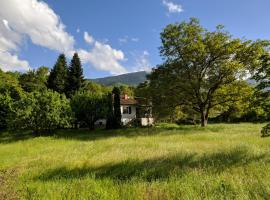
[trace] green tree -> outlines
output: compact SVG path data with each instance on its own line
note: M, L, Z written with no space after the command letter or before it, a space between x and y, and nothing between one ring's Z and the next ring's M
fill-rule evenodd
M106 112L107 112L106 101L102 95L94 93L88 92L78 92L72 97L71 104L72 110L78 123L82 124L85 123L88 127L91 130L95 128L95 123L98 119L105 118Z
M19 83L18 78L20 75L17 73L8 72L4 73L4 72L0 70L0 127L1 129L6 128L7 128L7 118L11 111L11 105L12 105L14 101L18 101L19 100L24 96L24 92Z
M251 107L253 107L252 103L253 101L254 92L254 88L251 86L245 81L239 81L236 81L228 86L224 86L217 90L216 94L223 98L226 102L217 106L212 110L211 117L215 117L218 115L218 119L223 122L228 122L249 121L246 117ZM235 94L235 96L234 96L230 94ZM221 102L221 99L217 100Z
M19 82L18 78L20 75L20 74L9 72L3 73L5 72L0 71L0 94L4 94L8 93L12 99L17 100L21 98L22 95L23 97L24 92Z
M112 90L110 87L107 87L94 82L89 80L85 80L81 89L79 90L85 92L90 92L102 94L106 94Z
M68 75L67 92L70 96L71 95L75 94L76 91L80 91L79 90L83 85L84 79L83 74L83 70L82 68L80 59L77 53L75 53L71 61L68 71Z
M122 83L119 87L120 91L121 91L121 95L127 94L127 95L132 97L133 95L134 97L134 92L135 88L132 86L127 85L123 84Z
M113 120L114 118L113 123L113 127L116 128L116 129L121 127L121 116L120 99L120 94L121 92L119 88L118 87L114 87L113 92L112 90L113 98L113 113L114 115Z
M11 111L11 107L14 100L12 99L8 93L3 93L5 94L0 94L0 129L4 129L7 128L7 118Z
M270 105L269 101L270 97L270 57L269 52L268 52L261 56L260 61L261 61L259 65L258 64L256 68L254 68L255 74L253 77L257 82L258 83L256 87L258 90L258 92L256 94L257 99L259 99L259 103L261 104L264 109L264 110L268 112L268 117L270 114ZM262 137L265 137L270 136L270 124L269 124L263 128L262 131Z
M21 74L19 78L20 85L21 85L25 92L41 91L47 89L46 83L47 83L48 76L49 72L49 68L45 67L41 67L36 70L30 70L26 73Z
M65 55L64 54L60 54L58 58L55 65L54 66L51 70L49 75L47 84L48 88L53 90L61 94L66 93L67 81L68 69Z
M259 56L265 52L264 46L269 45L261 41L254 42L250 41L243 41L239 39L234 39L228 32L224 31L223 26L217 26L216 30L212 32L208 31L202 27L197 19L192 18L189 22L183 22L179 24L171 24L167 26L161 34L162 45L160 51L165 61L162 65L155 69L148 78L150 82L150 88L156 92L156 99L160 102L164 102L168 101L171 106L176 106L183 105L188 106L200 115L201 121L201 126L206 126L210 112L216 106L229 102L237 101L237 93L230 93L231 96L236 98L229 98L221 93L216 92L223 87L229 87L244 76L248 67L256 65Z
M53 91L47 90L42 92L37 92L29 93L22 98L18 101L14 102L12 106L12 112L8 118L9 128L13 130L33 130L35 134L40 134L44 132L49 133L57 128L62 128L69 127L72 116L71 113L70 102L65 96Z

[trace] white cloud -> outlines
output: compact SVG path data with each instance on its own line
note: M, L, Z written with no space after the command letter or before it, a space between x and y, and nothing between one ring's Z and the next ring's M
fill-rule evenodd
M80 33L80 29L78 27L76 30L77 33Z
M11 53L3 51L0 51L0 58L1 56L0 63L0 68L4 71L26 71L30 69L29 63L28 62L24 60L20 60L17 55L12 55Z
M0 14L0 36L0 48L8 54L13 58L14 65L12 67L12 63L8 63L9 65L9 69L16 68L20 65L24 70L26 67L26 61L20 61L16 55L20 45L22 45L22 42L25 37L29 37L34 44L54 50L60 52L65 52L69 51L73 49L74 43L74 38L65 31L65 26L60 20L59 16L57 16L51 8L45 3L41 1L33 0L23 0L23 4L21 0L9 0L7 1L1 1ZM2 60L5 58L0 58L0 65L2 66L7 64L6 60Z
M124 36L126 37L119 38L119 41L121 44L129 42L128 41L128 36Z
M92 48L88 51L81 49L78 50L79 55L83 63L86 64L88 63L94 67L99 70L111 72L109 73L113 74L120 74L125 73L127 72L125 68L120 64L120 62L125 60L125 58L124 53L120 50L113 49L110 45L105 43L105 42L96 41L88 32L84 32L84 38L85 42L89 44L93 44Z
M107 71L113 74L118 74L125 73L126 69L120 63L125 60L124 53L120 50L114 49L109 45L95 40L91 35L86 32L84 34L84 38L86 42L93 45L89 51L82 49L76 50L74 47L75 42L73 36L66 32L65 25L61 22L60 18L45 2L36 0L23 0L14 0L1 1L0 12L0 50L4 56L0 56L0 65L3 70L26 70L30 68L28 62L24 60L20 60L18 56L19 50L26 38L29 38L34 44L62 53L66 53L67 57L72 57L73 53L77 51L85 63L89 63L97 69ZM80 32L79 28L75 31Z
M166 9L167 7L169 13L179 13L183 11L182 5L175 3L169 0L164 0L162 1L164 6L166 6Z
M3 19L4 20L0 21L0 50L5 51L13 50L17 50L18 49L17 47L21 42L21 35L11 30L8 24L8 21Z
M149 56L150 55L148 51L144 50L143 53L144 56Z
M0 21L0 68L4 71L24 71L30 69L29 64L28 62L24 60L20 60L16 54L18 50L18 45L21 43L22 39L21 35L13 31L9 26L9 24L7 20L3 19L1 20Z
M3 20L2 19L3 23L7 30L10 30L10 28L8 24L8 21L4 19Z
M126 36L118 39L121 45L122 44L130 42L128 41L135 42L139 42L139 38L133 37L133 38Z
M94 46L90 51L88 51L81 49L78 52L81 59L83 63L89 63L94 67L99 70L105 71L109 71L112 74L122 74L127 72L125 68L120 64L120 62L125 60L125 58L124 53L120 50L113 49L110 45L95 41Z
M74 38L65 31L65 26L60 20L59 16L57 16L51 8L45 3L41 1L33 0L24 0L23 3L19 0L10 0L6 1L2 1L0 11L0 18L5 19L8 23L9 27L14 31L22 35L27 35L31 40L34 44L49 48L49 49L54 50L61 52L65 52L73 48L74 42Z
M131 41L134 42L139 42L139 38L131 38Z
M88 32L84 32L84 38L85 42L89 44L93 44L94 43L94 39Z
M145 51L142 52L141 55L137 56L136 55L134 67L132 69L133 72L142 71L152 72L151 71L152 69L151 64L149 60L149 56L150 56L149 52L145 50Z

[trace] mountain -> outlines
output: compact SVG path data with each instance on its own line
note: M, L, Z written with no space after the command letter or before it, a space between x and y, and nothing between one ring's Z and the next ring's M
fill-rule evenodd
M147 72L145 71L139 71L141 72L129 73L116 76L112 76L103 78L92 79L90 80L100 84L107 86L109 86L117 84L124 84L132 86L136 86L140 84L141 83L143 83L146 79Z

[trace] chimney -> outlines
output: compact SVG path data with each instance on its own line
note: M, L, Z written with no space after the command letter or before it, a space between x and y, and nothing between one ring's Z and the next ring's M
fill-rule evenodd
M126 94L124 94L124 98L125 100L129 99L128 95Z

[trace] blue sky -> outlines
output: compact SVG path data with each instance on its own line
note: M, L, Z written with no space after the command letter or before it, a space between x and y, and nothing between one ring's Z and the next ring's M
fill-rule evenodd
M161 63L158 48L161 44L159 37L161 30L168 24L182 21L194 17L199 18L203 26L210 30L214 29L217 24L222 24L236 37L251 39L270 39L270 0L264 0L206 0L202 1L194 0L98 0L56 0L46 0L42 1L32 0L0 0L0 67L4 70L17 70L21 71L36 68L43 65L52 67L60 52L65 52L69 60L74 51L78 51L83 62L85 77L92 78L143 70L147 70Z

